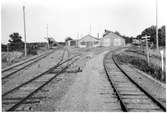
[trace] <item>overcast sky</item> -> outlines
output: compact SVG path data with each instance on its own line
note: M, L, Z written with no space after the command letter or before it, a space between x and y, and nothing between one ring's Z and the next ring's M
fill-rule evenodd
M71 38L77 39L77 34L78 32L80 37L90 33L90 24L91 26L91 32L93 36L97 36L99 32L101 37L104 32L104 29L115 31L119 31L121 34L129 36L135 36L139 34L145 28L155 24L155 6L156 0L3 0L1 6L1 23L2 39L2 43L7 43L10 34L14 32L19 32L23 37L23 19L22 15L23 15L22 5L25 5L26 9L26 17L27 39L28 42L41 41L47 41L43 38L46 37L46 29L47 23L49 30L49 36L54 37L58 41L63 41L68 36L73 37ZM158 0L158 11L159 15L158 20L158 25L161 26L165 24L166 14L163 12L167 11L166 4L165 0Z

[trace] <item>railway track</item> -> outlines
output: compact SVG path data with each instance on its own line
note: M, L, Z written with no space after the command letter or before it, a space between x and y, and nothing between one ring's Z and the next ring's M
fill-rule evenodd
M54 51L48 52L46 53L34 58L27 60L24 62L18 64L10 67L2 70L2 80L9 78L9 77L18 72L33 64L46 57L54 52L56 50L52 50Z
M104 58L103 62L104 64L104 68L107 75L109 81L115 93L117 99L119 100L122 111L127 112L134 112L138 111L142 112L161 112L166 111L166 109L158 100L153 97L141 87L127 75L124 71L119 65L117 61L113 56L112 53L114 52L109 52Z
M54 66L48 70L43 73L42 73L28 81L18 86L13 89L2 94L2 107L4 111L17 111L17 107L18 109L20 105L31 103L32 104L40 101L41 97L34 96L37 92L41 90L42 88L48 84L60 74L70 67L74 62L78 60L79 55L76 55L66 60L60 59L60 61Z

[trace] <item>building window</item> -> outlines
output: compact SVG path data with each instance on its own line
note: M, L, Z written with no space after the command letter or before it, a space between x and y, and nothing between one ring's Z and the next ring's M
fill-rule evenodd
M94 41L94 44L98 44L99 42L98 41Z
M81 45L86 45L86 43L85 42L81 42Z

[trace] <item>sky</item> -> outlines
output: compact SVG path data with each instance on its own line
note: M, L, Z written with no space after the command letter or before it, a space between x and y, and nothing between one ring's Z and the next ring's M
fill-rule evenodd
M46 41L45 37L47 36L47 32L46 27L48 24L48 32L49 36L54 38L57 41L64 41L66 37L70 36L74 39L78 39L85 35L90 34L96 37L98 32L101 38L105 29L113 31L119 31L122 35L131 36L136 36L142 32L146 28L156 24L156 0L3 0L1 3L1 37L2 35L1 43L7 43L9 39L9 35L14 32L18 32L24 38L23 13L22 7L24 4L25 8L26 20L26 28L27 42L42 42ZM166 4L166 0L158 0L158 26L160 27L165 24L166 16L164 12L167 11Z

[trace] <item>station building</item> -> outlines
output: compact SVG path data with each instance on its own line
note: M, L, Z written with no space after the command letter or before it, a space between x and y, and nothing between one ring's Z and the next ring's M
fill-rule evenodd
M121 47L125 46L125 39L122 37L116 34L111 31L107 30L105 30L105 32L102 38L97 38L89 34L85 36L78 40L69 40L67 43L68 46L78 47L80 48L84 48L99 47Z
M77 41L77 47L82 48L87 48L96 47L100 46L100 39L92 36L89 34L83 37Z
M106 35L103 36L103 38L101 38L101 46L106 47L117 47L121 46L121 47L125 46L125 39L116 34L111 31L104 31L107 32Z

